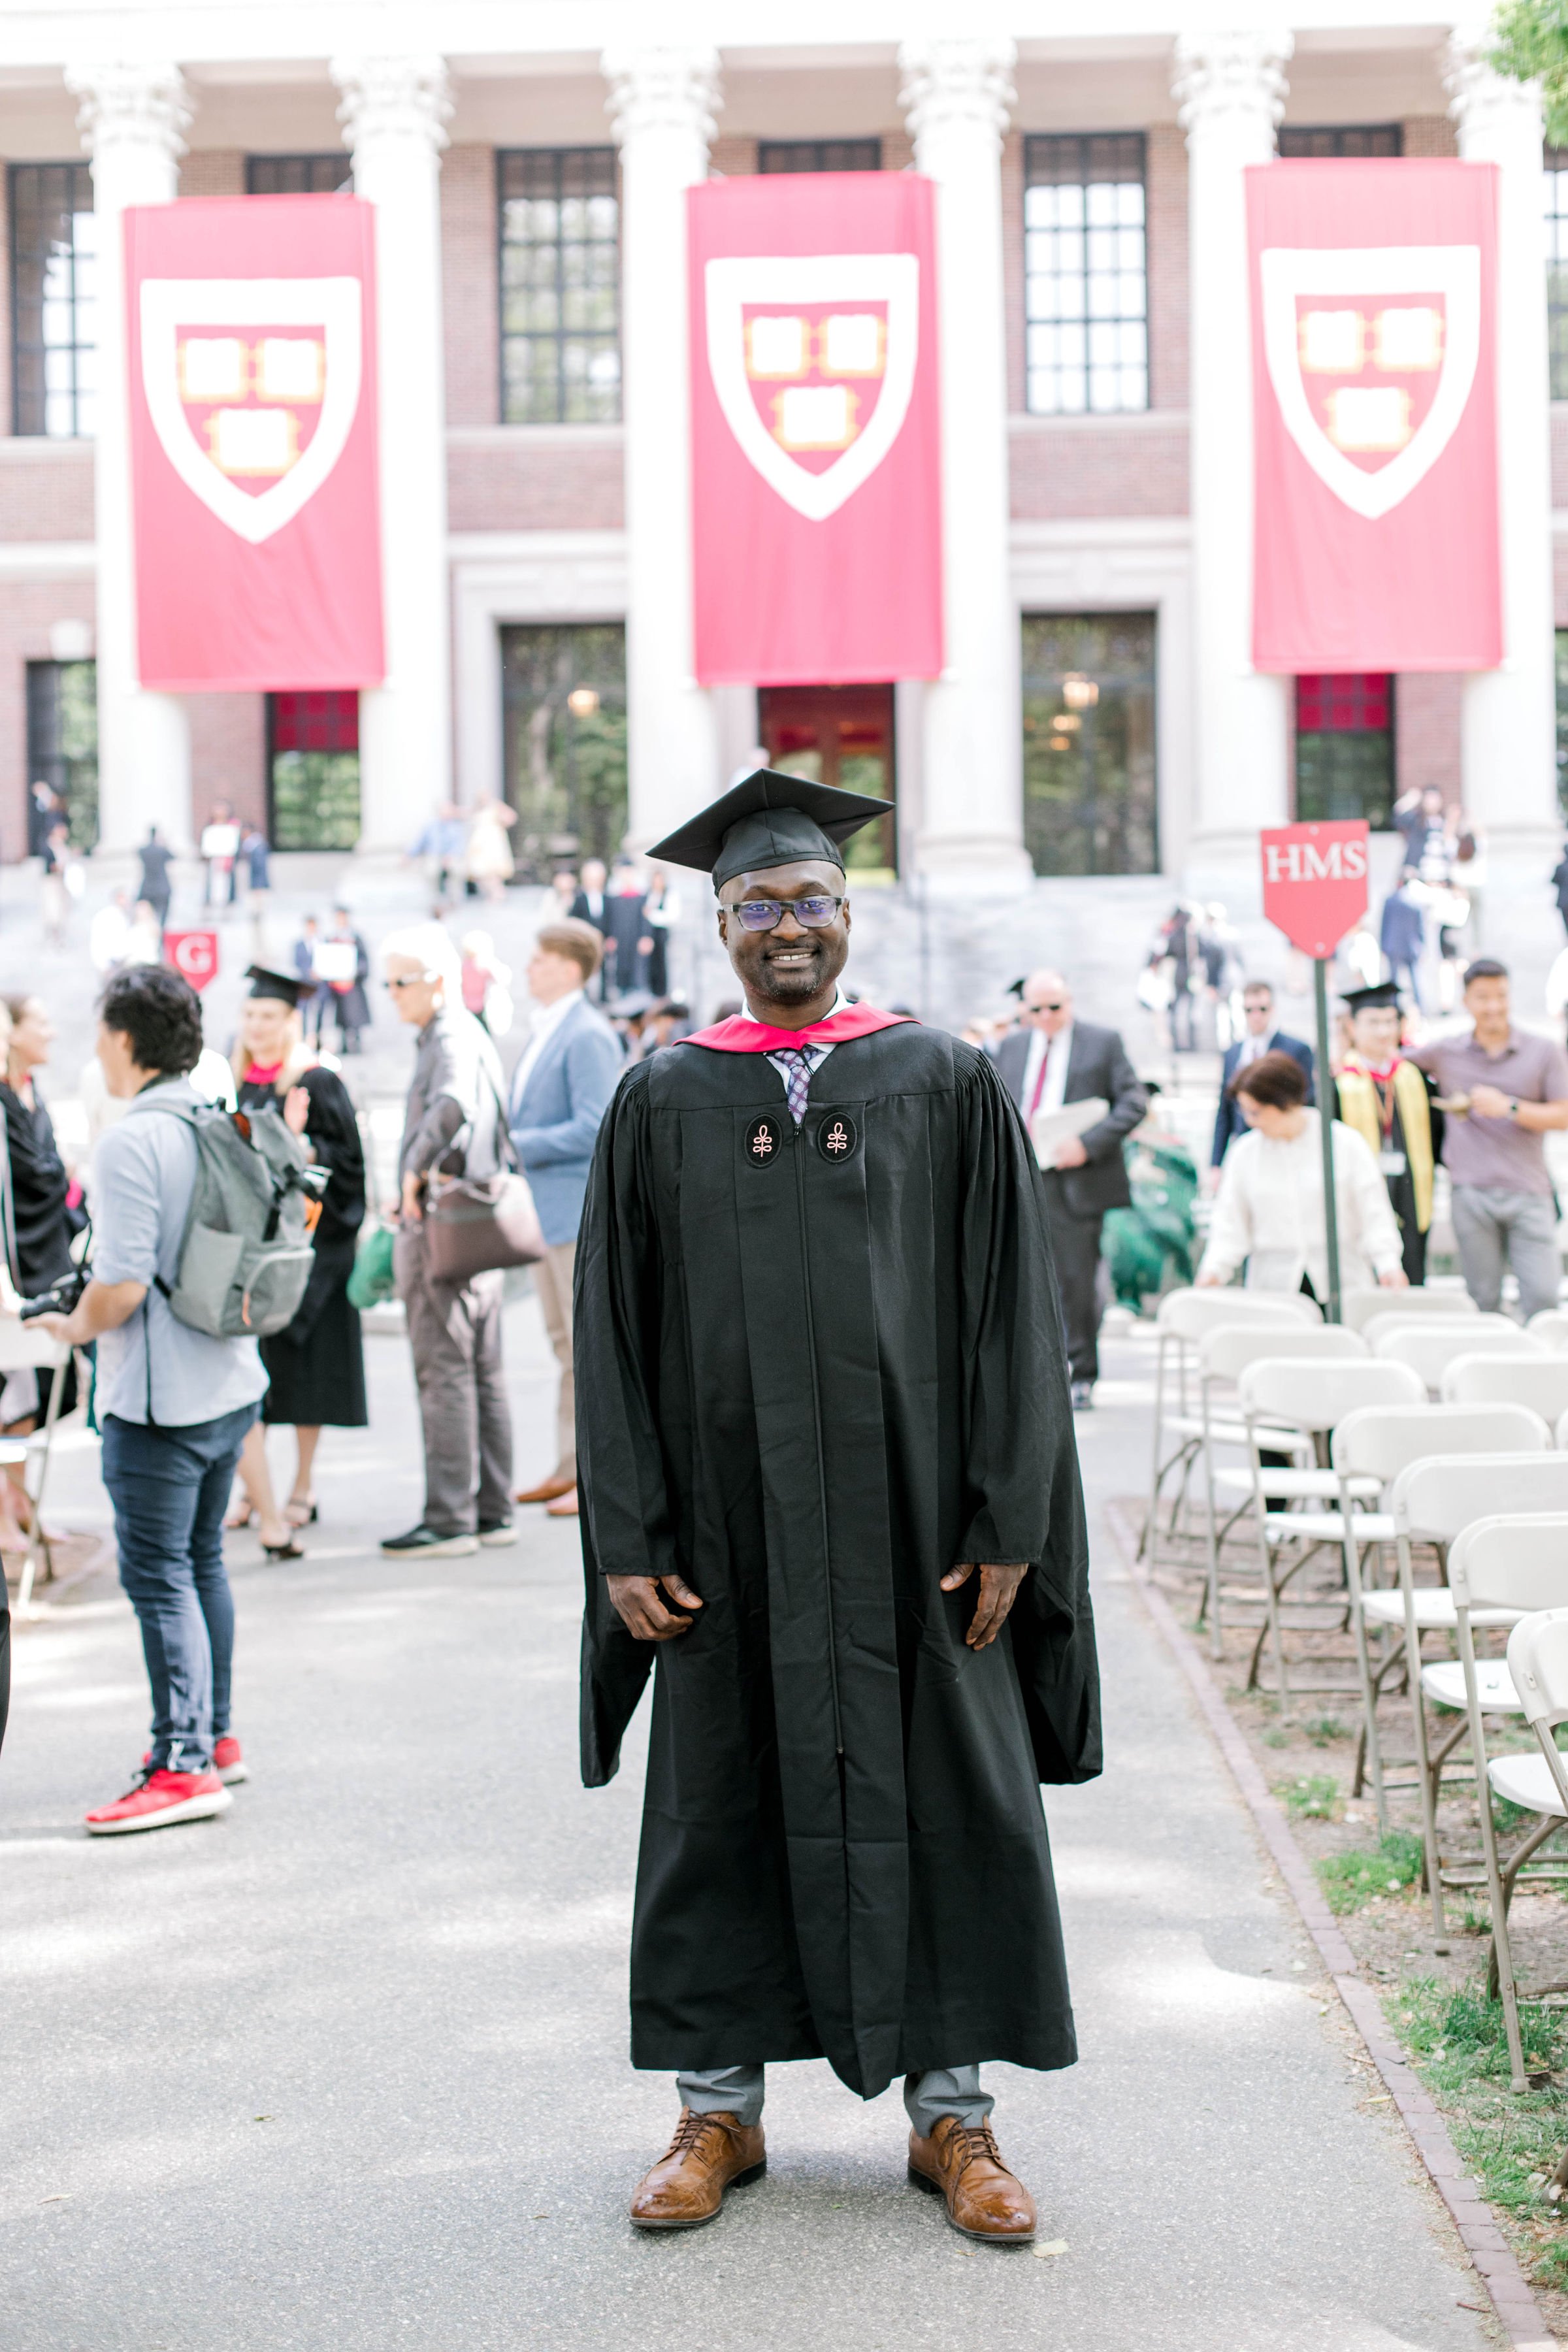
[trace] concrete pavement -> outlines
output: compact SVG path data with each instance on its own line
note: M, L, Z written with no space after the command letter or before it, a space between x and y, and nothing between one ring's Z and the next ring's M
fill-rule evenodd
M399 1567L369 1548L417 1507L417 1443L403 1342L370 1343L374 1427L327 1437L310 1561L271 1569L248 1536L233 1539L239 1621L237 1722L256 1772L222 1821L103 1845L79 1834L79 1813L119 1785L142 1740L146 1709L133 1623L107 1572L78 1587L18 1643L18 1695L0 1784L0 1979L9 2062L0 2074L0 2334L12 2352L491 2352L491 2347L853 2347L859 2352L967 2340L1025 2352L1469 2352L1496 2339L1405 2140L1351 2074L1351 2044L1230 1784L1103 1533L1097 1539L1110 1769L1090 1790L1048 1792L1083 2048L1079 2067L1054 2079L994 2067L1000 2142L1037 2194L1052 2257L973 2249L905 2181L899 2092L864 2107L817 2065L775 2068L767 2109L771 2170L701 2233L643 2241L624 2221L626 2197L674 2120L671 2086L626 2064L626 1950L645 1724L611 1790L584 1792L574 1769L579 1565L574 1529L533 1515L516 1550ZM1125 1491L1142 1461L1146 1357L1124 1343L1081 1444L1091 1496ZM509 1313L521 1473L544 1466L552 1383L538 1310L523 1298ZM86 1453L62 1475L56 1510L75 1524L103 1508Z

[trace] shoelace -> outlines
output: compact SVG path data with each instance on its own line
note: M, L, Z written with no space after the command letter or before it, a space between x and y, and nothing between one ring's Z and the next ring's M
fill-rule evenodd
M988 2119L978 2126L970 2126L955 2121L948 2144L956 2153L955 2172L960 2175L975 2160L987 2157L1001 2168L1005 2169Z
M725 2128L712 2115L689 2109L682 2114L665 2159L695 2150L704 2136L710 2129L723 2133Z

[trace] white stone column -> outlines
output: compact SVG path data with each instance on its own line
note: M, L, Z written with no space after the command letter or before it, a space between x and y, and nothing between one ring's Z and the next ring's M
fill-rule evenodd
M1496 373L1504 660L1500 668L1468 676L1464 691L1461 749L1464 800L1485 831L1491 857L1551 860L1561 845L1555 765L1555 707L1549 392L1544 247L1542 231L1542 119L1539 89L1501 77L1485 60L1486 32L1457 32L1449 45L1447 77L1461 158L1499 166L1498 307Z
M900 45L901 103L914 141L916 168L935 182L946 667L923 696L922 808L916 856L933 887L956 892L1026 889L1033 876L1023 845L1020 618L1010 579L1007 400L1000 160L1013 95L1014 42L1005 38L921 38Z
M719 86L718 52L709 47L626 47L606 51L602 61L622 166L622 310L625 499L627 559L628 839L643 847L688 816L722 788L712 699L694 678L686 190L706 179Z
M445 64L437 55L334 58L329 69L343 98L338 111L353 160L354 192L375 206L378 395L385 678L360 698L362 853L403 851L452 790L450 637L439 186L439 160L450 109Z
M1195 793L1186 861L1195 887L1209 882L1222 897L1257 884L1258 829L1287 821L1289 814L1288 679L1253 670L1250 658L1253 547L1252 368L1244 168L1272 158L1292 42L1285 31L1224 31L1183 34L1176 43L1175 94L1189 152L1190 447L1194 607Z
M138 681L122 213L128 206L171 202L176 197L183 131L191 118L187 92L175 65L104 61L68 67L66 86L79 101L78 122L91 162L97 228L99 402L95 452L95 523L97 562L97 667L100 844L109 850L127 850L144 839L149 824L158 824L171 845L185 846L190 837L190 740L187 710L180 697L145 691Z

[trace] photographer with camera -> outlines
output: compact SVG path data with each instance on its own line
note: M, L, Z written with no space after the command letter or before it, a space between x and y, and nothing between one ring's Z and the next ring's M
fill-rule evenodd
M222 1556L222 1524L237 1459L267 1382L255 1338L216 1338L176 1318L170 1306L199 1168L195 1118L205 1109L187 1078L203 1047L199 1002L186 982L168 968L137 965L112 976L100 1001L97 1052L109 1093L130 1106L97 1147L92 1276L74 1309L37 1318L52 1338L77 1347L99 1340L96 1398L102 1435L102 1475L114 1509L121 1579L139 1619L153 1706L153 1743L135 1784L120 1799L85 1817L93 1834L136 1832L218 1813L232 1802L226 1782L246 1778L238 1743L228 1731L234 1612Z

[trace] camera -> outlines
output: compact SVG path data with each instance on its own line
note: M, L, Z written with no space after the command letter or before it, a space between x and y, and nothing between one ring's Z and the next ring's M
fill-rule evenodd
M74 1267L38 1295L19 1301L20 1319L26 1320L51 1312L69 1314L79 1303L91 1278L90 1268L85 1264Z

